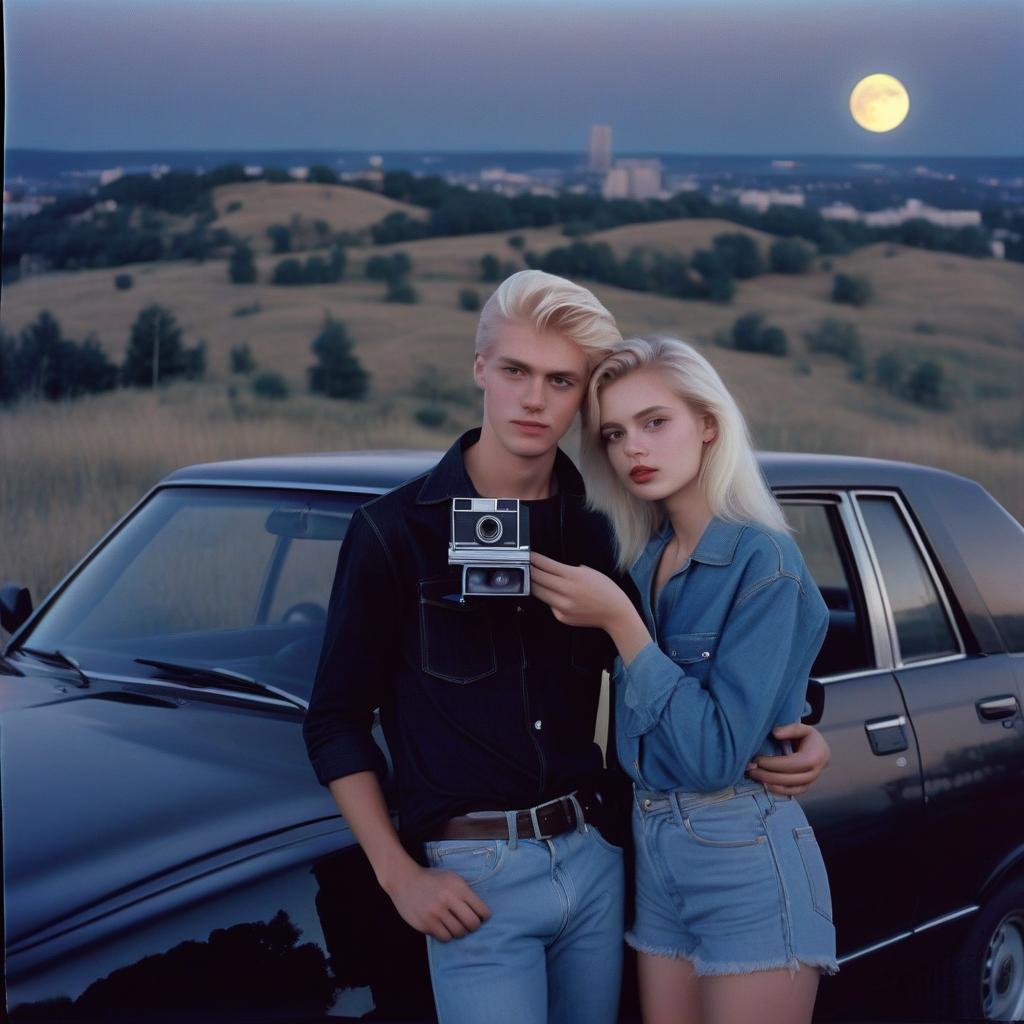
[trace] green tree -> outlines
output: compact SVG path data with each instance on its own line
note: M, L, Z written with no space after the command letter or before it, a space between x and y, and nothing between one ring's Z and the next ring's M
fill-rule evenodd
M266 234L270 238L272 245L272 252L276 254L291 252L291 230L285 225L276 224L269 226L266 230Z
M389 281L385 299L388 302L411 304L415 304L418 300L418 294L413 286L403 278Z
M713 251L717 253L732 276L738 279L748 279L756 276L763 272L763 263L756 243L750 235L739 232L719 234L712 239Z
M941 363L933 359L926 359L918 364L910 374L906 382L906 396L916 404L937 409L949 408L952 403L950 397L945 372Z
M255 376L252 381L252 390L257 396L274 400L285 400L289 395L289 390L287 382L281 374L271 371L265 371Z
M353 345L343 324L327 315L322 330L312 342L312 350L318 362L309 369L309 383L311 391L321 393L333 398L355 399L363 397L368 390L369 376L359 362L353 351Z
M857 328L853 323L831 317L823 319L818 327L805 333L804 337L809 351L833 354L850 364L853 376L860 378L864 375L866 362L863 348Z
M257 365L248 342L243 342L231 347L229 354L229 360L230 372L234 374L247 374L252 372Z
M481 281L486 282L497 282L500 278L500 263L497 257L493 254L487 253L480 258L480 265Z
M133 285L133 279L131 274L123 273L115 276L114 282L116 290L130 290Z
M272 284L287 286L306 284L306 276L305 269L301 261L293 257L278 261L274 268L272 278Z
M328 264L327 277L328 283L334 283L340 281L344 277L347 261L347 255L345 247L338 242L331 247Z
M873 289L870 281L867 277L842 273L834 275L832 295L832 301L862 307L868 303L873 295Z
M253 283L258 279L252 249L247 243L242 242L234 247L229 264L229 276L232 283L237 284L246 284Z
M122 379L127 385L151 387L159 381L184 376L189 368L182 339L182 331L172 313L158 304L153 304L141 310L132 327L124 362L122 366Z
M785 274L803 274L810 268L813 256L813 252L810 247L793 238L785 238L777 241L772 244L769 251L769 262L773 272Z

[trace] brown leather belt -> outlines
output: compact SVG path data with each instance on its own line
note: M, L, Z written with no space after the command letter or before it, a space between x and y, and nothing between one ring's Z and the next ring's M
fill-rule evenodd
M600 803L594 790L578 789L573 794L557 798L543 804L514 812L518 839L546 839L577 829L580 823L577 806L582 813L582 822L599 824ZM508 819L503 812L478 812L449 819L428 837L432 840L463 839L510 839Z

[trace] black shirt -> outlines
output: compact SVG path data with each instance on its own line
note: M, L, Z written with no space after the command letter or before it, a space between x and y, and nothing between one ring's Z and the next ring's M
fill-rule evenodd
M465 469L463 452L479 439L479 428L461 437L432 471L361 507L354 515L339 554L323 647L303 731L309 755L321 784L366 769L385 775L386 763L370 732L376 707L393 761L403 837L420 839L447 818L474 810L507 810L527 807L566 793L587 782L600 784L602 755L593 740L602 670L609 666L615 651L603 631L566 627L534 596L459 599L461 569L447 564L451 498L476 495ZM529 503L531 548L566 563L588 565L613 575L612 539L605 518L586 509L582 481L572 461L559 450L555 460L556 495Z

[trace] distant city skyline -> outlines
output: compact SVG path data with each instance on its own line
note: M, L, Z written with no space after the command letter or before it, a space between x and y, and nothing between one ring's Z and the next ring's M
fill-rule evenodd
M907 155L1012 156L1024 154L1024 6L1017 0L776 0L681 0L632 4L578 0L552 5L535 1L426 4L394 0L359 5L340 0L62 0L8 0L4 5L6 84L6 147L83 150L149 149L337 148L367 150L587 152L592 124L610 126L616 153L835 154L871 159ZM911 97L911 116L893 132L876 136L855 125L848 109L849 92L863 75L882 71L901 78Z

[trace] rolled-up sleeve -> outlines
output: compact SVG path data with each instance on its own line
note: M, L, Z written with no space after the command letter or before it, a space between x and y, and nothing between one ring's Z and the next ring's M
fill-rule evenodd
M355 512L341 547L331 594L322 649L303 730L308 755L320 783L326 786L336 778L371 769L382 777L386 772L386 759L372 737L373 713L392 674L395 645L393 639L400 610L397 581L381 534L362 508Z
M623 726L628 736L647 736L658 726L655 742L668 745L685 778L697 791L711 791L735 783L771 728L775 716L795 686L806 686L806 668L820 645L824 630L801 622L801 616L811 611L798 578L781 573L750 586L731 610L723 626L705 686L651 642L624 667ZM814 631L817 635L813 652L803 642Z

